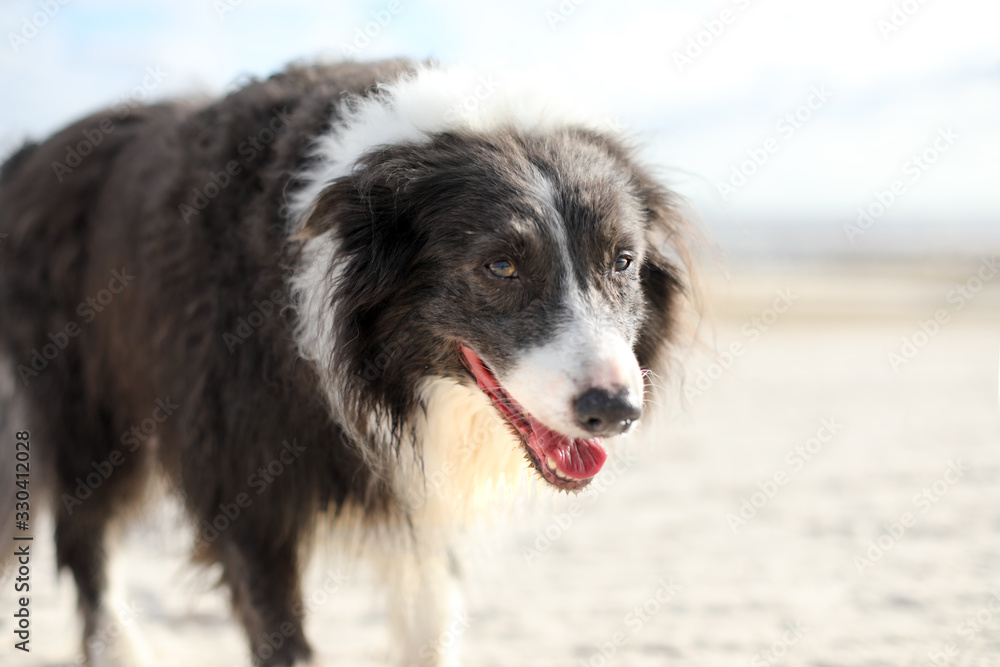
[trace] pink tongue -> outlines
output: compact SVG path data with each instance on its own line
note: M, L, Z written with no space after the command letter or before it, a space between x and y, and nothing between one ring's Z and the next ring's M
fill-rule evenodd
M547 458L551 457L556 463L562 473L576 479L589 479L599 472L606 460L608 455L601 438L581 439L574 439L552 430L526 413L522 414L530 423L529 444L536 454L541 453L541 465L547 468ZM501 389L499 383L475 352L463 344L460 349L481 389L496 401ZM518 431L524 432L524 426L518 426Z
M602 438L574 439L549 429L543 424L532 418L530 418L532 431L530 437L535 449L543 453L543 459L553 458L561 472L576 479L589 479L598 473L607 459L608 454L602 443ZM547 461L542 459L541 464L547 467Z

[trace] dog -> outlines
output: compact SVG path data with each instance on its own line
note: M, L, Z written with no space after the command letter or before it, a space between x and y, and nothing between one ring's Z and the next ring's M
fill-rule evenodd
M371 553L391 592L390 613L402 665L453 665L436 640L460 611L455 531L488 502L527 481L570 493L584 488L601 469L613 440L633 432L649 403L654 377L667 371L689 288L688 228L677 197L653 177L618 130L528 89L436 65L394 60L370 63L298 64L214 100L170 102L99 112L13 154L0 171L0 342L14 390L6 409L21 411L35 466L50 493L58 564L75 580L91 664L131 664L136 658L125 640L96 650L91 639L116 612L108 597L106 564L113 526L140 506L153 480L165 480L196 528L193 556L199 563L218 564L254 663L270 667L306 664L313 654L303 630L301 573L318 530L341 526Z

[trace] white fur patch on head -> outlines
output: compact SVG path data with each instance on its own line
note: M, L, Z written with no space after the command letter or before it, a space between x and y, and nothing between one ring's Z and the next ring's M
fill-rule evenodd
M331 131L317 141L313 150L315 165L299 177L307 184L289 200L288 215L295 233L323 190L334 179L350 174L360 158L381 146L421 143L442 132L483 133L506 127L514 127L528 132L549 130L567 126L583 126L614 135L619 134L617 125L608 117L584 112L595 107L592 103L575 103L567 93L554 94L552 81L544 85L531 82L521 75L498 73L481 73L465 68L442 68L426 66L395 81L380 85L375 95L347 99L338 111Z

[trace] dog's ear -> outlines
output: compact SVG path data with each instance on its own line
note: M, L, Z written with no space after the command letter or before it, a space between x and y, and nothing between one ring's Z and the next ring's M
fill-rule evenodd
M638 175L637 180L639 193L645 207L647 252L639 273L646 307L644 319L636 346L636 354L641 368L659 373L664 370L668 346L677 335L685 297L690 295L689 259L687 245L689 226L674 200L674 195L661 185L645 175Z
M350 398L350 403L342 406L342 419L359 433L367 433L370 410L384 410L396 428L412 402L408 383L400 380L410 357L409 347L399 345L409 334L408 308L389 308L394 298L409 298L413 287L407 279L421 246L413 228L416 210L408 193L409 172L396 160L376 158L358 165L351 174L329 182L315 201L297 235L309 240L303 247L304 261L323 262L309 276L310 284L302 305L315 329L306 333L323 341L315 346L326 356L318 360L322 374L339 386L338 394ZM379 359L385 361L376 369L372 364ZM396 351L386 356L385 349Z
M578 130L578 135L607 151L630 175L632 187L642 206L645 220L645 237L647 249L640 271L640 278L644 301L643 319L634 349L641 368L660 374L665 370L668 348L679 334L686 301L694 301L690 258L688 243L692 234L692 228L683 214L677 197L641 166L636 157L635 148L615 137L589 130Z
M291 238L295 241L306 241L322 235L331 229L338 204L337 194L328 187L320 196L312 207L306 214L305 220Z
M320 194L297 235L301 239L310 239L329 233L336 246L333 271L349 278L336 281L338 318L361 316L376 309L393 294L402 276L410 265L417 247L412 224L412 211L407 202L405 182L398 180L398 174L387 161L379 166L356 170L353 174L332 181Z

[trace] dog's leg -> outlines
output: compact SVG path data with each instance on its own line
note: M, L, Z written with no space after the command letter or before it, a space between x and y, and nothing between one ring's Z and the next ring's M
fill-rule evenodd
M460 567L453 555L445 547L417 552L404 552L380 559L380 567L389 589L389 611L394 647L399 651L401 667L454 667L458 665L458 641L468 627L468 619L463 610L459 583Z
M154 664L153 654L143 635L139 631L137 620L141 617L143 609L134 602L117 595L105 595L98 610L85 616L85 630L86 636L84 650L88 660L89 667L142 667Z
M107 478L88 476L95 474L92 466L77 467L64 456L59 470L55 539L58 565L71 571L78 593L78 605L84 624L83 651L91 667L133 667L152 664L151 653L138 631L136 620L142 614L132 601L114 598L108 591L107 556L109 527L115 516L115 508L120 504L126 506L135 501L140 487L140 463L134 461L112 470ZM100 483L93 489L64 481L77 478L91 480L90 484ZM104 459L98 455L96 466L101 467ZM81 440L70 440L76 445Z
M312 654L303 630L303 610L299 566L299 546L297 540L290 539L278 544L268 541L277 531L268 531L265 526L257 526L259 530L252 534L225 535L218 546L217 555L223 566L224 578L231 592L233 606L246 631L252 656L251 664L263 667L296 667L309 664Z

